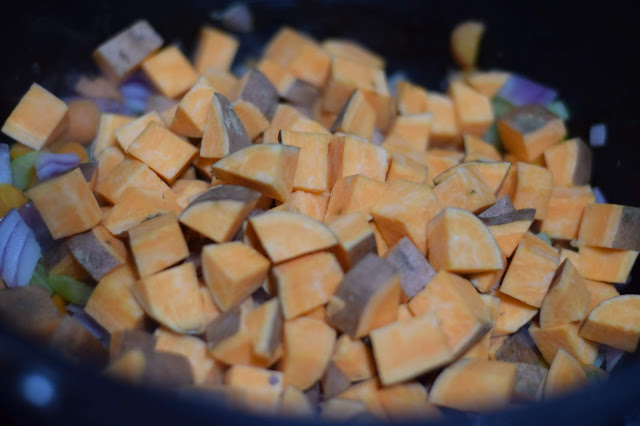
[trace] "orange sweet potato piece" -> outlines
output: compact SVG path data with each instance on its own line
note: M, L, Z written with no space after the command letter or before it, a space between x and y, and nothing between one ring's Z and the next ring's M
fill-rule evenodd
M129 265L125 265L104 276L98 283L88 300L84 310L108 331L113 334L117 331L142 327L145 315L142 308L130 290L137 279L136 269Z
M470 134L479 137L483 135L494 121L494 116L493 111L489 97L476 91L472 88L462 82L455 81L451 83L449 90L451 98L453 102L461 132Z
M98 367L102 367L108 362L108 352L100 340L80 322L75 318L69 315L65 315L49 342L49 346L57 351L68 360L73 362L90 364Z
M345 375L350 382L356 382L372 378L376 375L376 370L375 363L372 351L362 340L353 338L346 334L342 334L337 340L335 345L333 354L331 359L333 364Z
M286 202L290 195L293 185L300 149L296 147L277 144L257 144L232 153L215 163L213 170L214 175L228 183L242 185L256 190L269 197Z
M591 204L595 203L595 196L590 186L565 187L553 187L547 211L547 215L542 224L542 232L544 232L552 238L570 240L578 238L578 233L585 209Z
M45 268L50 274L61 275L66 275L76 279L79 281L85 281L90 279L90 275L74 257L65 243L59 243L53 248L46 251L43 257Z
M303 392L294 386L287 386L283 391L281 395L280 408L280 413L286 416L303 417L313 415L315 410L311 402Z
M161 387L169 389L173 389L194 384L193 372L188 360L184 356L172 353L155 351L156 350L146 351L137 349L128 352L110 365L105 372L107 375L112 376L135 383L141 383L148 386Z
M338 179L333 187L325 215L324 221L329 222L341 215L356 212L361 212L369 219L371 218L370 209L381 196L387 186L384 182L358 174Z
M196 138L202 138L207 120L209 109L214 96L214 87L207 78L203 76L196 82L182 98L178 104L170 128L175 133L182 136Z
M108 273L126 263L128 256L128 251L123 242L116 238L102 225L98 225L90 230L82 233L77 234L68 239L66 243L76 260L91 274L92 278L98 281Z
M450 349L435 313L431 312L420 316L400 322L396 322L374 330L370 334L378 373L381 381L384 385L388 385L408 380L435 369L453 360L453 354Z
M281 130L290 130L293 125L299 118L304 117L297 109L287 104L278 104L276 108L272 119L268 129L263 133L263 143L278 143L279 134Z
M351 385L351 381L349 379L333 362L330 361L323 376L320 383L322 388L323 400L327 400L332 398L346 390Z
M335 257L331 253L322 252L311 254L280 264L272 269L272 273L278 289L277 293L281 301L284 318L288 320L296 317L328 302L343 278L343 273Z
M404 237L386 253L385 258L395 266L401 272L401 286L405 295L409 299L424 288L424 287L435 275L435 271L423 255L407 237Z
M327 39L322 44L322 48L332 56L350 59L368 66L380 68L384 68L385 64L384 58L362 46L350 40L338 39Z
M437 418L441 415L439 409L427 400L427 393L424 387L418 383L413 382L386 387L380 389L377 396L387 415L393 420L412 420L433 418Z
M494 296L486 294L480 296L490 313L492 323L491 330L488 332L460 357L465 358L489 359L492 333L493 326L496 322L499 314L499 309L500 299Z
M229 242L229 243L206 245L202 251L202 265L204 277L218 307L223 311L227 311L249 296L260 286L265 278L270 265L269 261L254 249L240 242Z
M439 375L429 393L429 401L434 404L462 410L481 411L495 409L506 406L511 401L516 374L516 365L512 363L474 359L463 359L448 367Z
M88 154L86 150L80 143L71 141L72 142L66 142L62 144L56 144L53 150L54 153L61 154L65 154L72 153L77 155L81 163L89 163L89 158Z
M595 342L601 343L630 352L634 352L640 339L640 296L636 295L628 294L611 298L606 300L601 303L591 311L580 331L580 336Z
M169 46L164 48L152 56L145 60L142 64L143 71L162 95L170 99L174 99L183 94L191 87L195 84L199 77L198 73L177 46Z
M204 181L193 178L183 178L181 177L172 184L171 188L176 197L176 202L181 208L186 209L190 202L196 199L210 188L210 184Z
M494 294L500 299L497 319L494 325L492 332L492 336L500 336L514 333L531 320L538 312L538 308L526 304L499 291Z
M249 366L235 365L226 372L224 380L224 384L234 389L241 389L244 391L243 398L247 408L264 413L275 413L279 405L280 395L284 385L283 374L278 372Z
M278 96L277 90L265 75L256 69L252 69L244 75L239 84L237 91L237 99L245 102L252 106L267 122L267 127L269 122L273 117L274 113L277 106ZM247 130L251 137L251 132Z
M411 83L405 80L401 80L397 84L396 92L397 91L396 97L399 114L404 115L419 114L427 112L428 108L428 95L426 89Z
M563 349L559 349L556 353L545 380L543 391L545 398L562 395L581 387L586 387L588 384L588 378L580 363Z
M638 251L601 248L582 246L579 251L580 255L580 264L579 269L580 275L587 279L612 283L623 283L627 282L630 272L638 256Z
M574 138L549 148L544 151L544 157L546 165L549 170L553 175L554 185L559 186L576 186L589 184L591 177L591 173L592 157L590 148L579 138Z
M328 190L328 167L327 163L330 137L326 134L297 132L282 130L279 136L280 143L300 148L293 186L294 190L301 190L316 193L321 193Z
M377 253L379 257L384 257L388 251L389 248L375 223L372 220L369 224L373 232L376 245Z
M471 134L464 134L463 139L465 154L464 162L481 160L482 161L500 161L503 159L494 146Z
M511 163L499 161L471 161L458 164L445 171L433 179L434 184L438 185L460 169L465 168L471 168L478 175L482 178L484 182L494 194L499 191L511 167Z
M578 238L578 244L597 247L639 251L640 249L640 238L637 233L640 228L640 208L611 204L592 204L585 208L580 227Z
M620 294L613 285L606 283L595 281L585 279L584 282L590 294L590 301L589 306L587 310L587 315L592 312L594 308L604 301L609 299L615 297L619 296Z
M496 197L500 198L506 195L512 199L514 198L518 181L517 180L517 167L510 167L499 191L496 193Z
M545 150L563 139L567 133L564 123L561 118L553 114L543 107L537 104L514 108L498 120L497 125L500 136L507 150L514 155L519 161L532 161L541 155Z
M448 97L444 95L431 92L428 96L427 111L433 115L433 120L431 126L431 131L430 136L434 143L439 144L448 144L456 140L460 134L460 128L458 124L454 105L452 100Z
M121 115L105 113L100 115L100 121L98 127L98 131L93 144L92 147L93 158L97 158L102 151L110 147L119 147L117 139L114 131L135 120L135 118Z
M221 95L228 99L235 99L237 88L239 84L239 79L234 75L231 72L217 68L208 68L203 73L209 80Z
M387 151L388 155L399 154L416 162L428 168L429 166L429 156L427 152L422 152L414 150L408 142L397 134L390 133L388 137L385 138L380 146Z
M485 217L481 218L482 222L486 225L495 239L502 253L506 258L511 256L534 221L535 213L535 209L521 209L491 217Z
M482 210L495 203L496 199L494 195L495 191L491 188L480 174L475 165L471 164L463 167L454 166L454 170L450 174L446 171L434 179L435 186L433 192L441 206L460 208L474 213Z
M329 200L329 194L319 194L302 191L293 191L288 202L286 204L289 211L301 213L315 220L322 221L326 213Z
M388 168L388 154L384 149L368 142L362 138L350 135L340 135L333 138L330 143L329 150L329 173L328 184L331 188L339 178L357 174L361 174L370 178L384 181Z
M227 99L219 93L215 93L212 98L206 119L206 123L203 128L202 142L200 148L200 156L206 158L221 158L231 153L251 145L251 141L240 119Z
M97 225L102 217L100 208L88 184L79 168L76 168L69 172L41 183L24 192L32 201L40 213L46 225L54 239L58 239L88 230Z
M336 338L336 331L323 322L324 321L302 317L284 322L284 355L280 367L284 377L284 385L292 385L304 390L310 387L321 378L330 360Z
M233 103L233 108L248 135L251 140L253 140L261 136L269 127L270 122L260 111L257 107L248 101L240 99Z
M198 73L203 74L210 68L224 70L228 70L232 63L240 43L237 38L229 34L209 26L203 26L200 31L199 38L194 61L194 66Z
M514 205L517 209L532 208L536 209L535 215L535 219L543 220L546 218L553 187L553 178L550 172L546 169L542 167L525 163L518 162L516 166L517 178L517 183L513 200Z
M436 270L445 270L462 273L471 273L503 269L501 252L495 240L486 226L473 214L461 209L451 208L445 208L428 224L427 233L427 240L429 244L429 261Z
M122 125L114 130L114 134L120 148L125 152L127 152L129 148L134 141L145 129L152 121L164 126L162 119L156 111L152 111Z
M384 418L385 412L383 407L378 397L378 394L382 387L378 378L373 378L353 385L336 397L338 399L358 401L362 402L370 413L380 418Z
M247 327L252 337L253 352L259 356L267 358L273 357L282 342L282 334L283 322L280 303L278 298L272 298L257 307L247 314Z
M197 385L211 379L211 375L221 375L220 367L209 355L204 341L197 337L193 336L179 334L167 329L161 327L155 330L154 336L156 340L155 347L157 351L172 353L184 356L188 360L193 372L194 381Z
M0 291L0 325L5 329L12 330L45 343L51 338L61 321L62 317L47 291L37 286L25 286L4 289Z
M398 153L391 153L390 163L386 179L387 182L392 182L396 180L401 179L412 182L423 183L427 180L428 170L426 166L408 157Z
M503 253L503 268L499 270L482 272L471 274L467 276L467 277L477 290L482 293L493 293L498 287L502 280L508 266L508 262L506 257Z
M557 269L546 296L540 309L540 327L544 328L571 322L580 322L586 317L590 299L590 293L585 284L583 279L573 265L570 260L565 260Z
M495 96L512 74L506 72L494 71L489 71L487 72L474 72L467 76L466 79L467 83L477 91L489 97Z
M433 116L431 113L423 113L419 114L403 115L396 117L389 130L389 135L396 135L401 138L414 150L420 152L425 152L428 146L431 127Z
M265 58L260 60L256 66L257 69L265 75L277 90L279 95L284 98L286 93L292 86L296 79L288 69L269 59Z
M368 103L365 96L361 90L356 89L350 96L341 110L331 128L332 133L339 132L356 135L364 138L370 140L372 136L375 127L376 115L375 111Z
M452 30L450 43L452 55L457 64L464 69L472 69L475 67L481 40L485 30L485 26L482 22L474 21L466 21L459 24Z
M107 148L100 153L97 158L98 164L98 170L97 185L104 181L109 174L123 161L125 157L120 148L114 146Z
M308 42L303 45L289 64L288 68L294 76L303 82L317 88L323 87L329 73L331 58L320 46L314 42Z
M563 349L581 363L589 365L594 363L598 352L598 344L591 341L587 340L579 335L579 324L568 323L552 327L544 328L540 328L534 323L529 328L529 333L544 358L548 363L552 363L558 349Z

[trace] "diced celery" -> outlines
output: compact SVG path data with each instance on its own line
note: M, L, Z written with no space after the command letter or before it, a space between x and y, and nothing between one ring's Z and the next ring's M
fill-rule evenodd
M48 291L49 295L53 295L53 291L48 283L48 274L44 265L42 259L40 259L34 271L34 273L31 279L30 284L31 285L39 286L43 288Z
M34 173L34 167L40 153L36 151L32 151L18 157L11 162L13 184L21 190L25 190L29 185L32 173Z
M511 103L504 99L500 97L496 96L491 99L492 108L496 119L497 119L503 116L507 113L514 107Z
M93 288L82 282L76 280L68 276L62 275L49 275L48 283L52 290L61 296L70 303L85 305L93 290Z

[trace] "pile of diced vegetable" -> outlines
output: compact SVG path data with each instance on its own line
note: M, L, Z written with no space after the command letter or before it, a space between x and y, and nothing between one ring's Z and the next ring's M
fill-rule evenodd
M134 383L215 394L241 409L288 415L318 415L331 420L367 415L395 419L441 416L440 406L475 412L556 396L605 378L621 351L635 351L640 337L640 295L620 295L614 284L625 283L640 250L640 208L597 202L591 186L591 150L580 138L567 139L567 110L554 91L517 74L474 68L484 26L476 22L461 23L451 34L452 51L462 70L451 79L448 94L436 93L402 79L393 93L386 80L384 58L352 42L335 38L320 42L290 28L282 28L267 44L262 57L241 77L229 71L239 45L237 37L210 27L203 28L192 62L175 46L166 46L146 20L137 22L97 48L94 57L105 77L83 77L76 86L78 96L65 102L34 83L4 123L1 131L16 142L0 145L0 325L24 333L77 361L94 363L108 374Z

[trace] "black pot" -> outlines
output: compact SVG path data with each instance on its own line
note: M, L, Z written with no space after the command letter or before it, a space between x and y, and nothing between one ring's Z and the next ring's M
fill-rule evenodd
M444 90L444 76L455 67L449 55L449 34L455 23L468 18L482 19L488 27L481 50L480 68L500 68L517 72L556 88L572 113L568 125L571 135L587 139L591 124L607 123L608 145L594 149L594 185L600 188L609 202L640 206L639 142L640 126L640 93L635 62L640 55L635 14L608 2L596 5L539 1L532 4L494 0L478 2L442 1L334 1L276 0L248 2L255 15L255 32L240 35L241 52L235 63L258 56L264 43L281 25L288 24L320 38L331 36L356 39L388 59L388 74L402 69L410 79L433 90ZM209 13L229 3L199 0L155 1L94 0L81 2L41 0L37 1L4 1L0 21L2 64L0 68L0 121L4 121L33 80L60 96L71 95L70 75L96 71L90 55L94 47L138 18L147 18L168 43L179 43L189 53L200 25L209 21ZM262 418L231 410L213 401L130 387L106 379L86 367L69 364L51 352L0 329L0 424L135 425L296 424L302 421ZM540 425L551 424L630 424L640 421L640 365L635 354L627 354L615 369L610 380L559 400L533 404L481 416L454 414L443 421L453 423ZM25 386L38 386L52 395L45 406L25 399ZM621 292L640 293L640 267L634 267L632 281Z

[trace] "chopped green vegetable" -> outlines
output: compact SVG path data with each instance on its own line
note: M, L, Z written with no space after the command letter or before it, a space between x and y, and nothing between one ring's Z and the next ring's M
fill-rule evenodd
M42 259L40 259L34 271L34 273L31 279L30 284L31 285L39 286L43 288L48 291L49 295L53 295L53 291L48 283L48 274L45 267Z
M564 121L568 120L570 118L570 114L568 109L564 102L560 101L555 101L550 103L547 107L547 109L553 113L558 116Z
M25 190L28 187L33 170L40 153L37 151L32 151L18 157L11 162L13 184L21 190Z
M510 111L514 106L510 103L504 99L497 96L493 98L492 97L491 102L494 113L496 119L500 118Z
M93 288L68 276L62 275L49 275L49 279L48 281L49 285L53 291L63 297L67 302L81 305L85 305L93 290Z
M539 238L545 242L550 245L552 245L552 243L551 239L547 233L541 232L542 233L538 233L537 236Z

